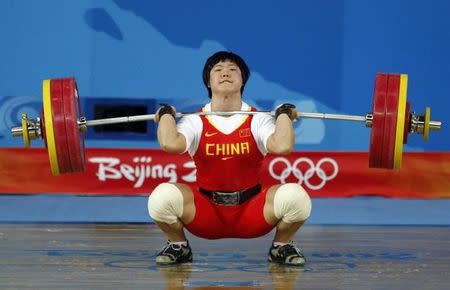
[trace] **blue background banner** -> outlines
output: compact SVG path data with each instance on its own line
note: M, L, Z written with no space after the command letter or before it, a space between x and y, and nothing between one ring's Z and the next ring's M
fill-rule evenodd
M298 105L300 111L337 113L363 115L371 111L374 81L376 72L409 73L408 97L415 112L422 113L426 105L432 107L432 118L445 122L442 132L432 134L429 142L423 144L421 136L411 136L405 151L450 151L450 132L446 127L450 120L448 112L450 89L450 34L449 1L441 0L429 1L348 0L288 1L242 1L232 0L225 3L213 1L67 1L45 0L37 1L5 0L0 2L0 33L2 40L0 47L0 146L21 146L21 140L11 138L9 131L11 126L18 125L21 112L26 111L31 116L39 116L41 109L41 84L43 79L72 76L76 77L86 117L92 118L92 107L96 99L113 103L117 100L129 99L131 103L147 102L153 104L168 102L175 105L179 111L195 111L209 99L201 78L201 72L206 58L217 50L231 50L241 55L252 69L252 75L244 92L244 100L260 109L268 110L285 101ZM296 125L296 150L368 150L370 132L363 124L305 119ZM158 147L154 137L154 124L150 123L146 139L140 134L107 137L92 133L87 135L87 146L100 147ZM155 108L149 105L149 114Z

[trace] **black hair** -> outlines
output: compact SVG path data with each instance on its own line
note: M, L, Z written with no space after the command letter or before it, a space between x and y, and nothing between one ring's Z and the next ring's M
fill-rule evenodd
M203 70L203 81L207 89L209 94L209 98L213 97L212 96L212 92L209 86L210 76L210 72L213 67L218 63L222 61L229 61L237 65L241 72L243 84L241 88L241 94L242 94L246 83L250 76L250 71L247 65L243 59L238 55L232 52L226 51L219 51L210 56L205 63Z

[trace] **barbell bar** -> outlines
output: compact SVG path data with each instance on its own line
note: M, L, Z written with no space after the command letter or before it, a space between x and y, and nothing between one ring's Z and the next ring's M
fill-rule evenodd
M84 127L137 122L155 120L155 114L143 114L145 115L140 115L88 120L83 115L79 118L78 123L80 127L80 130L86 130ZM372 127L373 114L369 113L364 116L359 115L334 114L324 113L297 112L298 118L322 119L347 121L364 122L368 128ZM215 111L213 112L178 112L175 114L175 118L180 118L189 115L208 116L206 115L228 116L236 114L252 115L264 113L275 117L275 111L233 111L223 112ZM39 125L40 119L26 119L26 113L23 113L28 126L28 134L30 134L30 139L35 139L42 138ZM425 121L423 120L426 115L422 116L414 115L413 126L410 133L418 133L423 134ZM429 126L428 131L439 131L443 122L429 120ZM11 132L12 136L17 137L22 137L24 130L24 126L19 127L12 127ZM430 112L430 108L426 107L427 111ZM24 143L29 144L29 142L25 142Z
M155 119L155 114L143 114L145 115L140 115L88 120L83 115L79 118L78 123L80 127L80 130L87 130L83 127L106 125L147 121L151 121ZM322 119L347 121L364 122L369 129L372 125L373 114L369 113L363 116L359 115L333 114L325 113L297 112L298 118ZM252 115L264 113L275 117L275 111L233 111L223 112L215 111L213 112L178 112L175 114L175 118L180 118L189 115L208 116L206 115L228 116L236 114ZM26 113L22 113L25 115L25 120L28 121L28 132L30 134L30 139L35 139L42 138L39 125L40 119L26 119ZM424 126L424 116L414 115L413 126L410 133L418 133L423 134ZM439 131L443 122L429 120L429 127L428 131ZM24 127L12 127L11 132L12 136L19 137L23 135ZM429 107L426 111L430 112ZM29 144L29 142L25 142L24 143Z
M29 146L31 140L40 138L44 139L49 155L51 170L54 175L81 172L85 172L84 139L84 132L91 126L146 121L154 120L156 115L152 114L89 120L82 116L77 86L74 78L64 78L60 79L43 80L43 110L40 118L28 119L26 113L22 114L22 125L11 129L12 136L17 137L23 136L24 146ZM403 146L407 141L408 134L415 133L422 134L424 141L428 140L430 131L439 131L442 125L440 121L431 120L431 110L427 106L424 115L419 115L414 112L410 112L410 106L406 99L408 77L404 74L392 74L378 73L376 76L374 92L373 111L364 115L356 115L334 114L307 112L298 112L298 118L310 118L362 122L367 128L372 128L369 155L369 166L376 168L399 169L401 164ZM229 112L212 112L176 113L176 118L194 114L201 116L213 115L226 116L237 114L246 114L251 115L264 113L266 114L275 115L275 111L231 111Z

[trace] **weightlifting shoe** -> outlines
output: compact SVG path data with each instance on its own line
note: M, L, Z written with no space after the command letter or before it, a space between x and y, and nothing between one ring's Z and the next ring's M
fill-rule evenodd
M304 266L306 260L304 256L298 248L291 242L282 246L278 246L272 245L269 251L268 260L270 262L274 262L282 265L295 266Z
M185 263L192 262L192 251L188 241L186 246L172 243L168 240L166 245L158 254L156 258L156 264L161 265L171 265Z

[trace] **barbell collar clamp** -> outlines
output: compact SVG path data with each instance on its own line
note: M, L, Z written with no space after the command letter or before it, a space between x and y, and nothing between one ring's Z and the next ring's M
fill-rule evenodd
M41 124L41 120L38 116L36 119L26 119L27 124L27 128L30 140L41 138L43 137L42 135ZM11 133L13 137L22 137L24 132L23 133L23 129L20 125L16 127L12 127L11 129Z
M411 114L410 129L410 133L415 133L422 134L424 133L425 117L424 115L418 115L413 112ZM440 130L442 126L442 122L440 121L431 120L429 123L429 127L430 131L438 131Z
M373 122L373 114L371 113L367 113L365 117L365 124L367 128L372 128Z
M87 121L85 117L84 116L80 116L80 118L78 120L78 125L81 132L86 132L87 130Z

